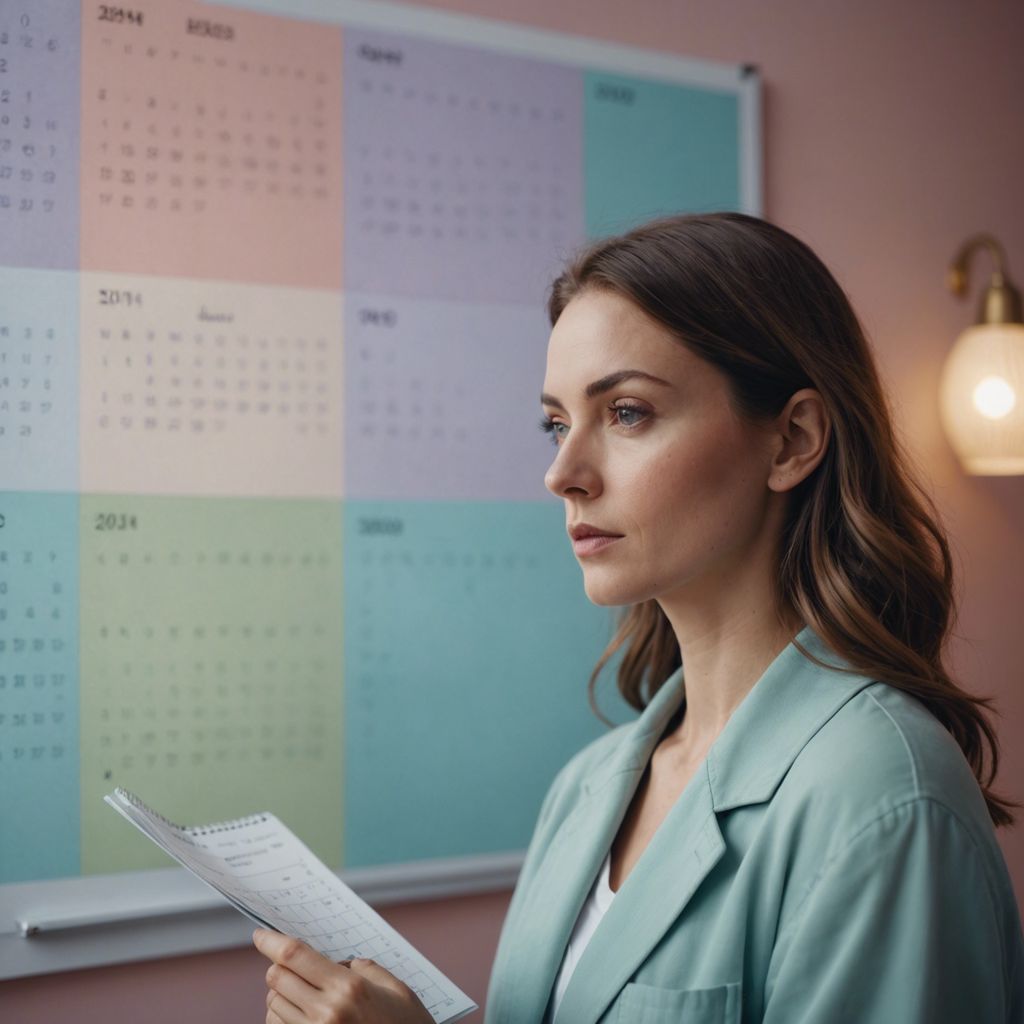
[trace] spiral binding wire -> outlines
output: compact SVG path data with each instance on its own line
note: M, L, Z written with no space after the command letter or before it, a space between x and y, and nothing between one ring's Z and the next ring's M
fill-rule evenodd
M119 798L124 800L137 809L158 820L165 825L178 831L194 836L203 836L211 834L237 830L252 824L264 823L270 819L266 813L257 813L242 818L194 826L184 826L171 821L148 806L134 794L120 787L116 787L115 791Z

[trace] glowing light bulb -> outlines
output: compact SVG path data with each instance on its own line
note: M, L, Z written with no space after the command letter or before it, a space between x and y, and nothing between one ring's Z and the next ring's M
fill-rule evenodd
M974 406L981 415L991 420L1001 419L1010 413L1016 405L1017 398L1014 389L1005 379L999 376L989 376L980 381L973 390L972 397Z

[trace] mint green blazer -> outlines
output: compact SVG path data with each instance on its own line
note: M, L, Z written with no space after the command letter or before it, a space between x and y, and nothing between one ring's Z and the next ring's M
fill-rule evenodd
M867 677L821 669L790 644L773 662L733 715L621 888L578 964L555 1020L556 1024L735 1024L1022 1024L1024 1020L1024 940L1011 882L977 783L954 740L918 700ZM543 804L501 936L488 996L487 1024L541 1024L572 928L653 751L684 695L681 671L670 678L636 722L616 728L583 750L559 773ZM844 665L808 627L796 639L823 661Z

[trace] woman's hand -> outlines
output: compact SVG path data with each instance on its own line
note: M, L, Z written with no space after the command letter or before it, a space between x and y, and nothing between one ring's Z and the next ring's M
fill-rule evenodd
M265 975L268 987L266 1024L420 1024L433 1024L433 1019L414 992L385 969L370 960L358 959L339 964L328 959L297 939L272 931L259 929L252 935L256 949L273 962Z

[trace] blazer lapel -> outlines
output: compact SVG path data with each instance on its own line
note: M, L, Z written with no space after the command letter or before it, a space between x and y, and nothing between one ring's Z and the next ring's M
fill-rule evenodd
M554 1022L598 1021L608 1006L683 911L697 889L725 852L725 844L718 826L705 762L689 783L615 897L599 927L588 944L568 986Z
M506 964L507 977L516 980L516 1021L541 1021L576 920L631 801L653 750L683 696L680 673L676 673L659 691L638 720L626 729L624 741L583 785L584 794L553 839L535 877L529 901L521 909L522 933Z

